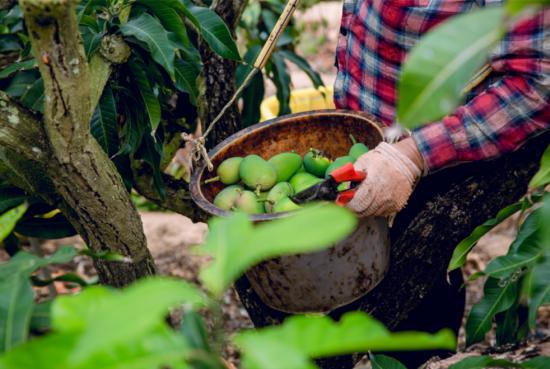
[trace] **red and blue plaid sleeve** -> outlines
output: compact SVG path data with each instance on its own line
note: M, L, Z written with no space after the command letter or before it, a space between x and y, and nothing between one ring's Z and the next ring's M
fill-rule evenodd
M533 17L523 22L507 35L493 57L491 65L498 77L480 91L476 91L476 96L441 121L414 130L412 135L424 158L429 172L457 163L494 158L518 148L531 136L550 128L550 40L548 36L550 29L550 7Z

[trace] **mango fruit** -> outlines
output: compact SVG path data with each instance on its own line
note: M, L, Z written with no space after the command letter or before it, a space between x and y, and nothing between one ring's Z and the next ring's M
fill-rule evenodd
M244 190L240 195L236 201L235 205L236 209L240 210L248 214L261 214L265 213L264 206L262 202L258 198L254 192Z
M315 149L311 149L304 157L304 160L303 160L306 171L316 176L320 177L324 176L327 169L332 162L330 159L323 155L321 151Z
M298 204L294 203L289 197L284 197L278 201L273 207L273 213L289 212L292 211L297 210L301 208Z
M218 166L217 170L217 174L221 182L227 185L231 185L239 182L240 180L239 169L240 165L244 158L238 157L232 157L225 160Z
M290 183L286 182L282 182L275 185L269 192L267 196L266 201L264 205L267 212L272 212L274 205L280 200L285 197L288 197L294 195L294 190Z
M286 152L275 155L267 161L272 164L275 169L277 173L277 182L284 182L289 180L299 169L302 165L302 160L301 156L295 153L289 152Z
M354 159L355 160L356 160L361 156L369 151L369 149L365 144L361 143L355 143L350 149L348 155Z
M249 188L258 191L263 191L271 189L276 184L277 178L277 173L273 165L257 155L249 155L243 159L240 165L239 172L241 178L244 184Z
M315 176L309 173L297 173L290 180L290 182L296 194L322 181L322 179Z
M337 158L327 169L325 175L327 179L333 171L343 166L348 163L354 163L354 158L350 156L344 156Z
M244 190L241 186L237 185L233 185L224 189L220 192L218 194L215 198L213 203L217 207L223 210L230 211L235 207L237 199L239 198L241 194Z

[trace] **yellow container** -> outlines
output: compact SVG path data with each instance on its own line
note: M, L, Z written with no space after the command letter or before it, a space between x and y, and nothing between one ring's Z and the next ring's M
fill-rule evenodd
M320 87L319 89L311 88L295 90L291 92L290 103L290 108L292 113L297 113L325 109L336 109L333 100L333 86L330 87ZM279 104L277 97L273 96L264 100L261 105L261 120L263 121L275 118L278 116Z

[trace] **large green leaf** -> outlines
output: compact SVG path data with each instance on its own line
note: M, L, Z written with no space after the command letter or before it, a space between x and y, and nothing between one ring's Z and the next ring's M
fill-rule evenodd
M18 252L9 262L0 265L0 352L6 351L23 342L27 339L31 317L33 310L33 300L34 296L29 278L31 274L38 269L50 264L69 262L76 254L75 248L65 247L60 249L53 255L47 258L41 258L23 251Z
M486 334L491 328L493 319L497 313L503 312L511 307L516 300L518 285L517 281L503 281L493 278L488 278L484 287L484 295L481 301L473 306L468 316L466 324L466 345L469 346L483 340Z
M546 254L543 262L535 266L533 270L533 275L531 289L529 299L529 324L530 328L534 329L536 325L536 318L538 309L543 305L550 304L550 252L546 248Z
M426 34L416 45L409 54L406 62L402 70L398 88L398 104L397 108L398 122L408 128L412 128L422 124L434 121L452 112L461 103L463 96L463 90L474 75L481 67L503 33L502 28L502 23L504 12L503 8L491 7L458 16L442 24Z
M42 112L44 107L44 83L42 79L37 79L28 87L24 94L21 95L20 100L22 105L30 109L38 112Z
M544 369L550 367L550 357L540 356L520 363L516 363L503 359L496 359L489 356L477 356L475 357L468 357L450 366L449 369L469 369L500 368L512 368L535 369Z
M285 218L266 223L253 227L246 214L238 213L226 218L216 218L209 222L210 230L206 244L196 249L200 252L213 256L214 260L200 272L200 277L205 286L216 296L220 296L227 287L244 272L249 268L260 262L279 256L317 251L328 247L340 240L352 232L357 223L353 214L346 209L337 206L333 204L320 204L310 206Z
M36 63L35 59L31 59L29 60L13 63L8 66L0 71L0 79L2 79L6 78L10 76L16 72L35 68L36 67Z
M543 187L550 183L550 145L545 151L541 159L541 163L539 171L535 175L531 180L529 186L532 188L536 188Z
M506 255L495 258L488 264L484 272L488 275L495 278L507 278L522 268L527 267L536 263L540 259L544 252L539 233L534 233L528 237L519 245L517 250L512 250Z
M304 72L309 78L313 84L316 89L320 87L325 85L324 84L319 73L312 68L308 61L295 53L288 50L282 50L278 52L286 59L294 64Z
M243 352L243 361L247 369L278 369L282 368L305 369L315 368L310 359L348 354L357 352L419 350L439 348L452 349L456 348L456 341L452 332L446 329L435 334L413 332L403 332L393 333L388 330L379 322L362 312L353 312L344 315L340 322L334 322L329 317L317 315L307 316L294 316L287 319L282 325L258 330L245 331L237 334L233 341Z
M372 365L372 369L407 369L404 365L394 358L383 355L370 355L370 361Z
M0 214L11 208L19 205L23 203L26 199L26 195L24 191L16 187L12 186L8 184L0 184Z
M185 5L179 8L183 13L196 28L204 39L212 49L214 51L224 58L238 61L241 59L236 44L231 35L230 31L226 25L216 12L208 8L195 6L189 1L184 1Z
M189 368L183 360L188 350L184 339L165 326L160 326L142 335L130 338L122 344L99 350L89 349L94 351L88 360L80 362L73 361L70 356L77 345L81 336L76 332L55 333L29 342L16 348L0 358L0 368L13 369L112 369L155 369L169 367L173 369L185 369ZM103 317L98 316L99 321Z
M59 239L76 235L77 233L73 227L65 217L63 214L59 213L50 218L46 218L31 216L26 216L17 223L15 230L16 232L28 237L31 237L47 239Z
M119 141L118 132L117 117L116 102L111 88L108 85L104 90L101 98L91 119L91 132L103 149L111 158L118 150Z
M165 30L157 19L147 13L143 13L138 18L132 19L119 27L121 31L126 37L134 37L146 44L148 49L151 53L152 58L165 69L170 76L175 79L174 61L175 59L175 50L171 41L169 40L167 31Z
M519 211L525 206L526 200L521 201L508 206L498 212L496 217L487 221L483 224L475 228L472 234L458 244L453 253L448 269L451 271L463 266L466 260L468 254L482 237L499 224L512 215Z
M17 223L23 216L28 206L28 205L24 203L0 215L0 242L2 242L14 229Z
M195 287L183 281L168 279L153 278L143 280L129 287L122 292L115 291L105 292L97 292L101 287L94 287L86 289L83 293L84 297L74 302L73 297L62 297L57 300L52 309L52 326L60 332L82 330L82 334L69 359L76 363L83 363L90 359L97 352L121 345L135 337L142 337L148 332L156 328L171 308L184 303L200 307L207 303L205 296ZM102 295L94 300L87 294ZM95 301L91 305L88 301Z
M279 52L273 52L271 56L271 68L273 73L272 80L276 87L276 95L279 102L279 110L278 115L283 115L291 113L289 102L290 104L290 89L291 79L286 66L284 59Z
M164 28L176 34L179 40L184 45L188 47L190 43L189 38L182 19L175 8L169 4L170 2L155 0L137 0L136 3L147 7L158 17Z
M193 105L196 105L198 96L199 94L196 81L200 73L200 69L198 64L181 59L177 58L175 64L175 68L176 78L175 85L178 90L185 92L189 94L190 100Z
M161 116L161 107L158 99L155 95L153 89L145 72L143 63L138 58L132 58L128 63L132 77L143 101L152 130L156 130L160 122Z

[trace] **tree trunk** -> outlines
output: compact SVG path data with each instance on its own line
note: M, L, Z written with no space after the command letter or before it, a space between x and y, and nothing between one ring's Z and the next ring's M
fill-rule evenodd
M147 248L140 217L130 198L114 165L91 135L89 125L94 106L91 89L92 77L84 52L76 18L76 0L22 0L21 2L33 49L45 87L45 104L43 124L47 145L44 164L45 171L62 199L60 209L93 251L113 251L128 257L127 263L103 261L96 261L100 282L114 286L123 286L141 277L154 274L155 269L153 260Z
M332 312L331 316L337 319L347 312L357 310L368 312L391 329L407 319L409 315L423 300L445 272L456 245L470 234L474 228L494 216L502 208L518 200L526 193L528 182L538 168L541 155L550 142L550 131L531 140L517 151L506 155L496 160L467 164L444 170L423 179L415 191L407 207L397 217L391 231L391 265L385 279L372 291L355 302ZM288 315L267 307L252 289L246 277L242 277L236 284L236 288L255 325L260 327L282 322ZM320 363L327 368L348 368L352 365L350 358L346 357Z
M227 104L236 91L235 78L236 62L224 59L214 52L203 39L199 44L199 49L203 65L203 70L202 74L204 86L204 94L201 99L199 113L203 126L210 124L223 107ZM240 114L235 103L217 124L207 139L207 143L208 147L212 147L239 130L240 124ZM233 34L238 21L247 2L246 0L234 0L230 1L214 1L212 7L226 23Z

